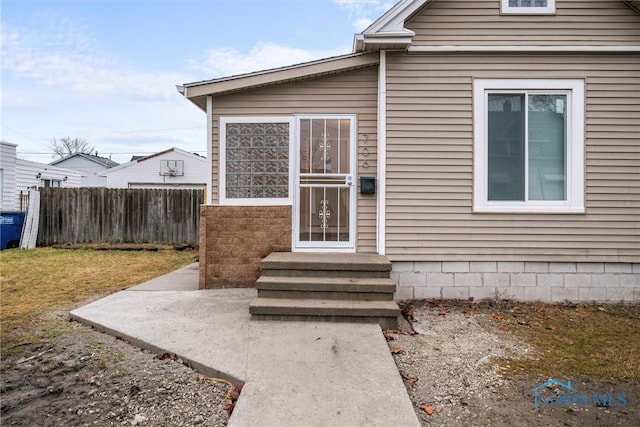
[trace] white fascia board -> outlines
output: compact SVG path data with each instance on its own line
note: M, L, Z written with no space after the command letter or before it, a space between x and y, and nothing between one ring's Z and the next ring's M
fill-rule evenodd
M406 20L418 10L431 1L432 0L403 0L399 2L382 16L362 32L366 35L374 33L400 31L404 30L404 24Z
M640 45L541 45L443 45L441 46L411 46L407 49L409 53L456 53L479 52L491 52L514 53L526 52L541 53L562 53L573 52L596 53L635 53L640 52Z
M410 30L404 30L397 32L388 32L371 34L357 35L354 41L354 50L365 50L366 46L387 45L398 45L404 47L410 46L413 40L414 32Z
M406 46L410 45L415 34L413 31L409 30L404 27L405 21L418 10L430 2L432 0L401 0L381 17L368 27L361 33L354 35L353 50L354 53L364 51L368 44L398 44ZM382 40L373 40L379 36Z

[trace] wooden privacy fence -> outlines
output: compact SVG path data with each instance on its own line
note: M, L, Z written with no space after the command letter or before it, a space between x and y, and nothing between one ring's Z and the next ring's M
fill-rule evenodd
M41 193L39 228L37 241L39 246L45 246L64 243L137 243L188 244L198 247L200 206L204 201L204 194L202 190L130 189L88 188L42 188Z

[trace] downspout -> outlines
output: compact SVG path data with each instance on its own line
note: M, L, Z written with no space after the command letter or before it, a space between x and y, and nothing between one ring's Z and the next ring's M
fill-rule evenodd
M213 159L212 155L213 149L212 145L213 143L213 131L212 127L213 123L213 103L212 96L207 96L206 101L207 123L206 127L207 131L207 159L209 159L209 171L207 179L207 187L205 200L205 204L211 205L213 200L213 176L212 178L213 170Z
M378 182L376 228L377 232L376 244L377 242L377 253L384 256L386 252L386 111L386 50L380 50L380 57L378 81L377 118L378 147L377 152L377 170Z

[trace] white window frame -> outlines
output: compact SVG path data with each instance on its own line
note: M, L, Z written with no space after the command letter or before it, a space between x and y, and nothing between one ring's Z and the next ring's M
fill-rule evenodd
M473 88L474 118L473 130L474 134L474 212L501 213L584 213L584 129L585 105L584 80L574 79L475 79ZM496 91L536 91L543 92L564 91L567 95L566 200L557 201L551 200L539 201L535 200L517 201L488 201L488 151L487 146L488 124L488 112L487 106L488 94Z
M517 7L509 6L509 0L501 0L501 14L519 14L523 15L536 14L555 14L555 0L547 0L548 2L546 7Z
M294 162L292 144L295 144L295 116L227 116L219 118L219 201L220 205L239 206L277 206L292 205L294 188L293 183L293 176ZM288 197L284 198L228 198L226 195L226 128L229 123L289 123L289 165L288 188Z
M44 178L40 178L39 187L42 188L61 188L62 186L63 179L55 178L46 178L42 177Z

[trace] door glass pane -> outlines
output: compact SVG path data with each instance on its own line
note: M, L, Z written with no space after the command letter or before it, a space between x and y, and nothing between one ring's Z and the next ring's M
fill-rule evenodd
M488 94L488 200L525 201L525 155L524 151L525 141L525 94Z
M349 200L351 188L335 187L301 187L299 205L300 231L299 242L349 242Z
M302 119L300 123L300 174L349 174L350 162L350 119Z
M528 108L529 114L528 140L529 148L529 200L566 200L566 147L567 129L566 125L567 101L567 95L530 95Z

